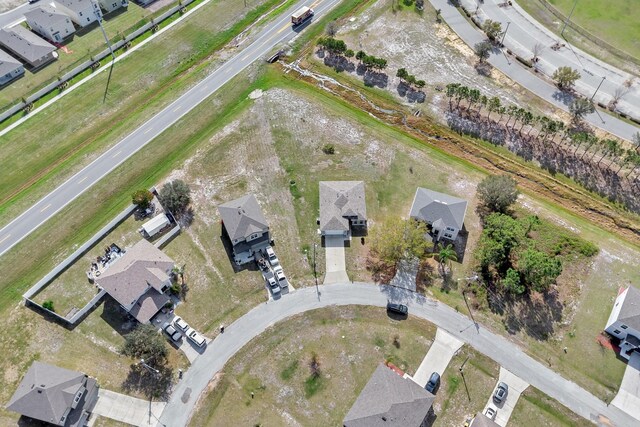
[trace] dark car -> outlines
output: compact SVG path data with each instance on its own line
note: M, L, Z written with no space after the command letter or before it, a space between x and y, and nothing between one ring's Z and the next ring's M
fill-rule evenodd
M405 305L393 303L388 302L387 307L387 311L392 312L403 315L407 315L408 313L408 307Z
M431 393L434 394L436 393L439 387L440 383L440 376L437 372L433 372L429 380L425 386L425 390L426 390Z
M493 396L493 400L496 404L500 404L503 403L507 396L508 392L508 386L505 382L500 382L497 387L495 391Z

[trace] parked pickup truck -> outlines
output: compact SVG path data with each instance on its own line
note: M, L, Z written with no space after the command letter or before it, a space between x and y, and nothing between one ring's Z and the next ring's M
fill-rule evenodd
M314 10L306 6L302 7L292 14L291 21L294 27L299 25L314 15Z

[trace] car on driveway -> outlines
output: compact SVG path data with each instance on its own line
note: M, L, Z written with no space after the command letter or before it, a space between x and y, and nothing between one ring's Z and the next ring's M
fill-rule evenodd
M178 316L174 318L173 323L176 328L186 333L189 328L190 328L187 322L186 322L180 317Z
M497 410L491 407L488 407L485 412L485 416L490 419L495 421L497 413Z
M280 266L276 266L278 267L274 267L273 271L276 278L276 279L281 287L286 287L288 286L288 282L283 270L284 269Z
M505 382L500 382L497 387L493 395L493 399L494 403L499 404L503 403L505 401L508 394L508 386Z
M437 372L433 372L431 375L429 380L425 386L425 390L433 394L435 394L437 391L440 385L440 376Z
M396 313L402 315L407 315L408 313L408 307L405 305L387 302L387 311Z
M265 251L270 264L273 266L279 265L279 261L276 255L271 246L267 246Z
M206 342L205 338L196 331L192 329L191 329L187 335L188 339L190 340L199 347L203 347L206 343Z
M271 291L274 296L278 295L281 293L281 289L274 276L272 275L267 278L267 282L269 287Z
M182 336L182 333L175 328L173 324L167 323L164 327L163 329L165 333L170 336L172 340L177 342L181 340Z

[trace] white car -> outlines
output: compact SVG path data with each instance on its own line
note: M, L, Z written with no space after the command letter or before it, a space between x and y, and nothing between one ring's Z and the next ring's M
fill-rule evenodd
M188 339L190 340L197 345L197 346L202 347L206 344L206 342L205 338L196 331L192 329L191 330L187 335Z
M173 323L176 327L178 329L186 333L189 328L190 328L188 324L180 317L178 317L178 316L174 318Z
M278 266L273 269L273 271L275 276L278 282L281 287L286 287L288 286L288 282L285 275L282 266Z
M279 264L279 261L273 250L271 246L267 246L266 249L266 254L269 261L272 266L275 266Z
M280 294L281 290L281 289L274 276L270 276L267 280L269 287L271 291L274 296Z

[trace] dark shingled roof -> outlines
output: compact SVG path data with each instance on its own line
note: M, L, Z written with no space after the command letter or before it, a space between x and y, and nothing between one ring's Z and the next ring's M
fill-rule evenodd
M263 233L269 230L268 224L254 195L250 194L226 203L219 206L218 209L228 235L232 242L235 240L243 240L255 233Z
M470 425L470 427L499 427L501 426L481 413L478 413L473 420Z
M320 227L321 231L334 230L348 231L350 227L349 220L345 217L356 217L361 220L366 220L366 213L365 190L363 181L321 181L319 185L320 195Z
M344 427L417 427L421 426L428 414L436 397L413 381L402 377L386 366L381 364L377 368L344 419L343 423Z
M635 330L640 330L640 290L632 286L630 286L621 308L617 320L622 322Z
M14 53L30 63L34 62L50 54L56 50L56 47L46 41L20 25L16 25L15 27L2 29L0 31L0 43L6 47Z
M448 226L462 230L468 201L458 198L442 193L419 187L416 192L410 214L411 217L433 224L440 220L445 227Z
M14 71L16 69L22 67L22 63L7 53L0 49L0 76L3 76Z

